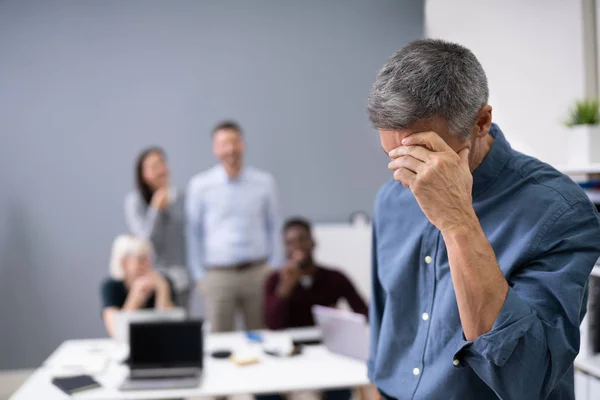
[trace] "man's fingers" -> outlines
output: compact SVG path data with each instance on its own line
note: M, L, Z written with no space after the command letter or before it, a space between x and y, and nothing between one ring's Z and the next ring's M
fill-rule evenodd
M388 169L393 170L397 170L403 168L405 168L415 173L419 173L425 164L424 162L415 158L410 155L405 155L391 161L388 165Z
M409 170L405 168L401 168L397 170L396 170L393 175L395 180L396 180L402 183L404 187L410 188L411 186L415 181L417 176L414 172Z
M412 146L419 145L427 147L431 151L439 152L451 150L447 143L436 133L432 131L422 132L412 134L403 139L402 142L403 146Z
M409 155L420 161L425 162L429 161L431 151L423 146L417 145L415 146L401 146L390 151L389 156L391 158L396 158L400 157L404 155Z

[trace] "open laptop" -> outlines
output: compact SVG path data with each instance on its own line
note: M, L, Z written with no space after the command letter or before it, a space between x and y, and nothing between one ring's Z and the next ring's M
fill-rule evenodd
M128 377L121 386L119 390L144 390L185 388L198 387L203 365L203 353L202 320L189 320L187 321L169 321L134 323L130 327L130 353L129 362L130 372Z
M125 344L129 344L129 330L130 324L144 322L169 321L182 321L186 319L186 311L182 308L174 308L166 310L146 309L132 311L120 311L116 314L115 321L115 339L120 343Z
M321 331L323 343L327 349L332 352L363 361L367 361L369 354L369 328L365 315L323 306L315 305L312 309L313 316L317 324Z

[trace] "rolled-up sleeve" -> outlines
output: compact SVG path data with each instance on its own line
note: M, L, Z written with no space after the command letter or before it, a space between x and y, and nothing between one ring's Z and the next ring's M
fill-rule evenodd
M508 277L509 291L502 308L491 330L474 341L463 340L459 345L454 358L455 367L470 367L501 399L546 399L562 378L570 369L579 350L580 340L579 326L585 313L587 294L587 283L592 269L600 254L600 223L592 205L584 202L575 205L557 214L539 233L528 258L532 260Z

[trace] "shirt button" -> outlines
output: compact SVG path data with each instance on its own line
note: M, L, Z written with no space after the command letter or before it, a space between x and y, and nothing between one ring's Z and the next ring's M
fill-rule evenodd
M418 376L420 373L420 369L415 367L412 372L413 372L413 375Z
M453 364L455 367L459 366L460 362L458 359L454 359L453 362Z
M422 318L425 322L426 321L429 319L429 314L425 312L425 313L422 314Z
M432 257L428 255L424 258L424 260L426 264L430 264L432 261Z

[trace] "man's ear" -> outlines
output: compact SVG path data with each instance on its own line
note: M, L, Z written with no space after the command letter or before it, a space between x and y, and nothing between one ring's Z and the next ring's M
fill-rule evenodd
M475 126L475 135L478 137L482 137L486 136L489 132L491 126L492 120L492 109L491 105L485 105L479 110L477 114L477 118Z

